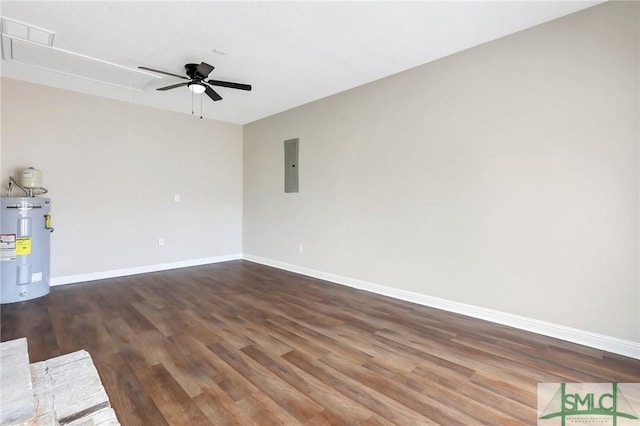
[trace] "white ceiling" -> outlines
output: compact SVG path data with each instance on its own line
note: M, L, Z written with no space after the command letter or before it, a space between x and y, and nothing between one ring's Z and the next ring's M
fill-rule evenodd
M115 1L96 2L92 1L4 1L0 2L0 16L55 31L54 47L132 68L147 66L183 75L185 63L204 61L216 67L209 78L253 84L253 92L216 88L224 99L215 103L204 97L203 102L203 117L243 124L373 81L600 3L596 1L404 2L309 2ZM191 113L191 93L184 87L159 93L155 88L181 82L178 78L165 76L152 82L141 92L75 78L3 60L0 71L4 76L185 113ZM217 48L227 52L222 56L212 52ZM196 100L196 115L201 104Z

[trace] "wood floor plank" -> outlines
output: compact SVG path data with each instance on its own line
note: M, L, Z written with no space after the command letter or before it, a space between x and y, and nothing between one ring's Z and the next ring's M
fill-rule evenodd
M443 422L449 425L467 425L476 423L480 420L473 415L479 415L483 418L491 417L495 419L498 424L513 424L513 420L495 411L491 413L487 412L487 407L435 383L429 386L406 386L406 382L400 382L341 358L330 354L322 359L321 361L354 380L382 393L414 411L434 421ZM440 402L437 398L446 398L448 403Z
M300 424L297 420L274 402L259 393L244 398L237 403L244 411L250 415L250 421L246 424L255 425L277 426L292 424Z
M375 425L536 424L537 383L567 381L640 382L640 361L525 331L322 281L246 261L229 262L56 287L45 297L0 308L0 339L4 341L27 336L32 363L81 349L89 350L120 422L124 425Z
M535 416L535 409L514 399L505 398L501 395L480 386L471 384L468 378L459 375L451 374L447 371L439 368L425 368L421 366L412 371L413 375L404 378L402 382L405 386L420 392L425 392L433 398L444 398L454 405L462 403L460 409L464 411L470 409L469 414L474 417L480 415L479 422L484 418L501 418L500 424L512 424L516 422L526 423ZM429 379L433 386L425 387L424 380L417 380L415 376Z
M235 402L229 399L227 395L221 390L213 396L210 389L192 398L193 402L197 405L205 416L214 424L220 426L243 424L238 422L244 412L240 410L233 411L232 407L236 407ZM243 419L245 422L249 422L249 418L245 416Z
M319 363L304 354L293 350L282 357L324 383L332 387L347 397L365 406L391 423L400 425L419 424L438 424L399 403L385 394L377 391L331 368L324 363Z
M167 369L161 363L151 367L151 376L143 375L153 380L153 386L150 391L150 395L168 423L171 425L215 425L202 412L199 407L195 404ZM137 376L140 372L135 372Z
M144 385L138 379L122 355L120 353L111 355L106 359L102 356L93 358L103 383L108 383L109 398L112 406L116 410L121 423L131 426L144 426L148 425L167 426L167 422L155 403L148 395Z
M324 414L320 413L322 418L341 418L337 424L346 424L364 421L368 419L373 413L364 407L355 403L341 394L335 391L332 387L327 385L314 377L297 368L280 357L273 357L265 350L256 345L252 345L241 350L253 359L261 364L284 381L317 403L324 407L330 407L332 411L330 413L324 410ZM341 414L336 414L335 410Z
M532 409L536 409L536 390L538 382L532 381L513 372L505 371L494 368L488 368L476 373L469 379L470 383L487 389L502 396L511 401L515 401L528 406Z
M306 353L314 357L319 357L330 352L330 349L316 343L313 338L306 336L297 329L297 327L287 327L290 323L288 320L279 322L277 318L271 318L266 321L270 328L270 333L290 346Z
M525 375L535 382L550 383L562 381L560 377L544 370L537 370L525 364L520 364L505 358L473 348L453 342L450 342L448 346L443 345L443 342L433 342L426 340L421 340L411 339L407 340L396 333L381 332L377 333L380 338L384 338L387 343L393 342L396 346L417 356L432 355L441 358L449 360L466 367L477 371L482 369L482 366L490 366L494 368L517 371L520 375Z
M598 381L597 377L593 375L571 369L559 367L555 362L551 362L547 359L538 358L532 355L533 349L527 354L497 345L466 338L459 338L455 337L452 341L497 357L531 368L548 372L555 376L553 381L576 382L593 382Z
M280 317L270 319L270 321L284 327L305 338L310 342L330 352L337 353L354 360L357 362L365 362L371 359L371 356L350 346L342 344L328 333L326 334L310 327L306 324L298 323L288 317L278 316Z
M307 397L307 395L297 392L294 388L287 383L276 379L277 377L262 365L230 345L221 342L209 347L213 352L227 363L239 373L245 377L264 394L268 396L275 401L286 411L301 422L306 421L322 410L323 408Z

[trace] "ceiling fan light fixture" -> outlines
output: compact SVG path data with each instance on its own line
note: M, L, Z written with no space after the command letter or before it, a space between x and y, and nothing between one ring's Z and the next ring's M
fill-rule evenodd
M204 93L206 89L204 85L197 83L192 83L188 85L189 89L195 94L200 94Z

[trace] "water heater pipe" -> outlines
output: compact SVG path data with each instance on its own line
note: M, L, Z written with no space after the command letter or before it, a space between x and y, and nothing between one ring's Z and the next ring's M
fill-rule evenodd
M11 197L11 193L12 191L13 185L15 185L22 189L27 197L34 197L37 195L43 195L47 193L48 191L47 189L42 187L32 188L26 188L15 180L14 178L10 176L9 178L10 182L9 183L8 196ZM34 190L43 191L36 194L34 192Z

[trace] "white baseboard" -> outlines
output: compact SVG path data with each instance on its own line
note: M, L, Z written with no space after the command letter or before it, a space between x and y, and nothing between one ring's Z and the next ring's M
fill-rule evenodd
M485 308L394 288L324 272L256 256L244 254L243 259L250 261L355 288L364 290L402 300L440 309L544 335L614 353L637 359L640 359L640 342L634 342L538 320Z
M250 261L343 285L403 300L505 325L555 338L634 358L640 360L640 343L577 329L508 313L390 287L290 264L256 256L244 254L234 254L223 256L204 258L160 264L57 277L51 279L50 285L54 286L112 278L229 261L243 259Z
M51 278L50 285L55 286L83 282L112 278L139 274L202 265L242 259L244 257L240 254L228 255L182 261L136 267L105 271L90 273L64 276Z

